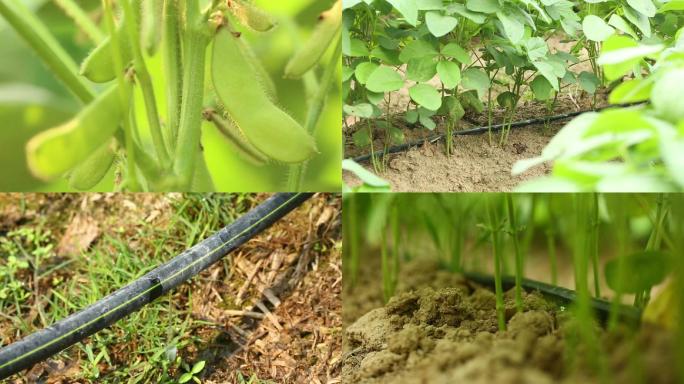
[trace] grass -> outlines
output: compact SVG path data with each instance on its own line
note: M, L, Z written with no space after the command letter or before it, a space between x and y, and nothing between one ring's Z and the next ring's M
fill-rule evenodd
M172 204L172 216L166 225L160 226L141 219L128 223L124 222L95 242L91 250L69 259L58 261L53 249L57 242L51 228L59 227L64 223L41 221L27 225L3 238L0 256L0 286L7 287L5 295L0 295L0 336L3 328L16 329L12 334L13 340L50 324L98 300L149 271L233 220L253 206L256 200L251 195L208 195L190 194ZM74 378L100 382L175 382L184 365L193 365L191 350L197 350L203 342L199 335L211 324L194 318L189 311L195 299L192 285L186 284L84 341L62 352L56 357L76 366L78 373ZM230 267L228 258L222 261L226 270Z

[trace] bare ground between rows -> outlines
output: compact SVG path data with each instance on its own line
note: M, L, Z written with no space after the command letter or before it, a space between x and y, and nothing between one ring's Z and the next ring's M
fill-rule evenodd
M568 121L561 121L545 125L536 125L512 130L505 146L499 146L500 132L494 132L491 146L488 134L479 135L457 136L454 140L454 154L446 157L443 140L433 144L425 142L422 147L416 147L401 153L389 155L386 169L378 175L390 182L393 191L400 192L502 192L511 191L522 182L551 173L551 164L545 164L518 176L511 175L511 168L517 161L539 156L550 140ZM594 108L593 97L589 95L565 92L560 94L554 110L550 112L545 104L534 101L523 101L512 121L519 121L559 114L590 110ZM408 125L401 114L391 117L392 126L402 129L406 142L425 140L435 133L421 127ZM345 157L350 158L370 153L370 147L360 148L355 146L353 136L357 131L368 127L368 122L356 124L345 131ZM459 128L464 129L489 125L486 114L468 114ZM373 131L375 151L384 147L384 130L376 127ZM361 181L354 174L343 172L343 181L352 187L360 185ZM493 125L503 122L504 110L494 109ZM607 105L605 92L598 94L595 107L602 107ZM441 133L446 130L441 123L436 131ZM371 164L362 164L369 170L375 173Z
M409 383L526 383L539 384L564 383L601 383L595 366L602 358L610 379L606 382L633 383L677 383L674 336L671 332L646 324L634 334L624 328L610 334L596 327L602 353L593 353L584 347L573 347L578 324L570 314L533 292L524 292L524 312L516 313L512 291L505 294L507 331L498 331L494 293L457 275L438 269L437 264L420 260L405 264L400 275L398 292L386 305L371 309L359 300L346 300L369 291L367 286L345 287L345 318L343 382L359 384Z

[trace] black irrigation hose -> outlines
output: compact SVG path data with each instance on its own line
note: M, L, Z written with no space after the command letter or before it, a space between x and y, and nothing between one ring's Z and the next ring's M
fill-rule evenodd
M598 112L609 109L628 107L642 104L644 103L632 103L634 104L614 105L583 111L566 113L557 115L531 119L511 123L509 128L522 128L545 123L565 120L576 117L585 113L594 112ZM395 146L388 149L387 154L401 153L415 147L420 147L426 142L435 143L445 138L446 134L436 134L423 139ZM497 124L490 127L485 126L452 132L452 136L477 135L487 133L490 131L495 132L499 131L505 127L509 126L508 124ZM359 156L353 159L355 162L360 163L368 161L374 156L381 156L385 154L385 150L378 150L373 153Z
M0 379L6 378L37 363L106 327L149 303L202 271L274 223L309 199L312 194L289 194L281 193L271 197L226 227L138 279L86 308L67 317L42 330L36 332L19 341L0 349Z
M522 279L521 285L525 290L532 291L538 291L545 297L558 304L567 305L574 303L577 299L577 295L575 291L549 284L529 279ZM636 325L640 323L641 315L641 310L633 306L620 305L618 308L618 318L629 324ZM612 303L603 299L591 298L590 304L601 323L605 324L609 318L611 309ZM468 279L477 283L490 287L494 287L494 276L477 273L467 272L462 274ZM515 276L502 276L502 285L505 290L512 289L515 285Z

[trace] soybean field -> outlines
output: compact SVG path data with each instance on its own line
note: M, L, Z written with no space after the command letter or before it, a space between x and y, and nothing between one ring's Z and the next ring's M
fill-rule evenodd
M683 71L682 50L683 3L679 1L640 0L546 1L471 0L425 1L375 1L358 0L345 2L343 20L343 55L345 170L344 180L349 190L445 191L460 192L501 191L605 191L661 192L680 191L684 185L679 169L684 165L683 152L681 79Z

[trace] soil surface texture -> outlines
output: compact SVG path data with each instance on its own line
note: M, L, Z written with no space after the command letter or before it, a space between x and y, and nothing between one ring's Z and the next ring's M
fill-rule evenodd
M457 275L439 270L437 265L421 261L406 264L399 281L408 280L398 287L398 293L385 305L368 311L346 327L344 337L345 347L342 382L363 384L398 383L529 383L537 384L566 383L598 383L602 374L612 383L677 383L674 338L668 331L646 324L635 332L625 328L609 334L595 324L600 352L594 353L576 342L577 324L570 312L549 302L536 292L524 292L524 311L516 312L512 290L505 294L506 331L498 331L495 294L489 289L470 282ZM345 322L360 314L358 303L345 301L344 305L353 315L345 318ZM361 288L348 288L346 297L353 296L356 290L369 291L368 285Z

